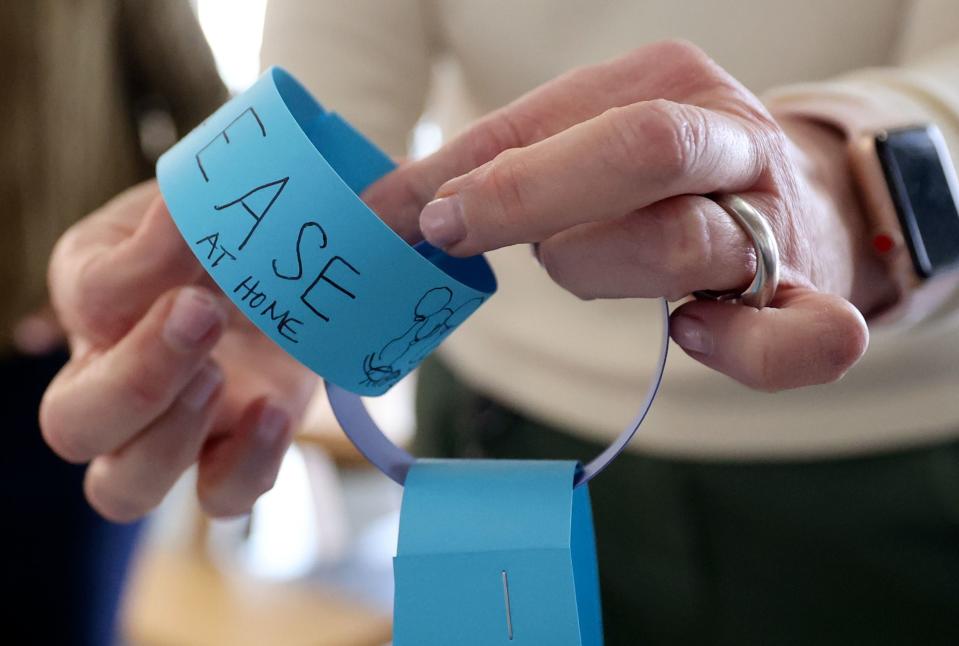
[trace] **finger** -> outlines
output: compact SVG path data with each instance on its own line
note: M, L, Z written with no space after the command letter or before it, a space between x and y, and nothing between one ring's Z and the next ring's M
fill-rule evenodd
M710 301L693 301L678 308L671 317L671 336L692 358L757 390L774 391L836 381L863 356L868 344L868 329L862 315L847 301L839 297L803 288L787 293L774 308L756 309L740 305Z
M78 332L100 345L110 344L127 332L160 295L173 287L193 282L202 274L202 269L180 235L162 200L156 192L151 193L149 204L143 204L144 192L111 203L73 228L57 246L52 258L49 279L53 302L65 326L72 332Z
M672 196L748 189L757 183L765 166L758 133L737 118L689 105L656 100L614 109L529 147L509 151L476 170L443 185L437 193L440 198L427 205L420 216L420 227L428 241L456 255L470 255L516 243L539 241L578 224L614 218Z
M85 462L99 455L114 451L151 423L171 405L187 382L193 377L223 332L226 317L224 305L209 291L193 287L173 291L159 299L143 319L118 344L106 351L76 357L51 383L41 404L40 421L44 437L53 450L68 461Z
M248 512L259 497L273 487L283 458L292 438L291 420L288 413L260 398L246 409L236 428L211 440L201 456L197 489L202 506L209 515L216 517L236 516Z
M223 379L222 373L214 363L207 362L180 393L170 408L130 442L112 454L99 456L93 460L87 470L84 487L89 502L101 515L115 522L130 522L144 515L156 507L186 469L195 462L212 423L216 408L215 404Z
M504 107L489 114L428 157L405 165L374 184L363 196L368 204L401 235L411 241L419 238L418 215L423 206L432 199L442 184L491 160L505 150L530 145L601 114L608 109L657 98L686 101L721 83L735 83L708 56L690 43L669 40L646 45L613 60L574 69L540 86Z
M142 220L148 207L160 194L156 180L149 180L129 188L115 196L94 212L71 228L67 237L81 246L86 248L98 246L107 247L117 244L131 235ZM98 220L98 226L94 227L82 225L94 219Z
M755 272L755 250L745 232L716 202L704 196L684 195L663 200L628 215L600 222L588 223L568 229L546 239L538 245L537 257L553 280L580 298L665 297L674 300L701 289L724 290L742 288L749 284ZM759 202L759 197L748 197L752 203Z

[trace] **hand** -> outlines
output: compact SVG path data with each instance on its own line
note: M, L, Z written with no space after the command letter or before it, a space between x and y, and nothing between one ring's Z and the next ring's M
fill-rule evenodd
M291 420L300 415L315 386L315 377L252 326L205 277L205 273L182 240L152 182L131 189L73 227L57 244L50 265L51 298L70 342L72 358L47 389L39 418L45 440L59 455L72 462L89 462L84 487L90 503L105 517L118 521L134 520L156 506L186 468L198 462L198 496L207 512L218 517L247 512L257 497L271 487L291 437Z
M540 263L556 282L581 298L661 297L681 300L696 290L742 290L755 274L755 252L745 233L707 194L736 192L767 215L781 249L781 281L771 308L761 309L710 301L689 301L672 314L671 335L692 357L756 389L769 391L835 381L860 358L868 344L868 330L862 314L880 302L891 288L865 244L864 221L853 194L841 138L826 127L799 121L777 123L757 98L698 49L681 41L649 45L608 63L571 71L490 115L428 158L406 165L369 189L367 201L408 240L421 232L427 240L454 255L466 256L518 243L534 243Z

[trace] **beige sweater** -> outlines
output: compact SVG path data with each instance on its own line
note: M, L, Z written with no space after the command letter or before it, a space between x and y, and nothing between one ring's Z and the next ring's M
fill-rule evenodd
M404 154L412 127L425 109L449 133L571 67L608 58L657 39L679 36L695 42L758 94L804 82L833 81L803 88L801 92L863 93L907 114L937 121L959 158L959 2L953 0L732 0L721 2L661 0L389 0L316 1L270 0L263 52L263 65L282 64L299 76L317 95L394 154ZM689 359L674 345L662 391L632 449L678 456L788 458L860 453L959 436L959 326L931 322L916 329L874 332L869 354L839 383L770 395L751 391ZM634 300L581 303L554 285L521 247L489 254L500 281L500 292L445 344L441 351L457 373L475 387L532 416L603 441L621 430L643 398L654 362L659 323L654 302Z

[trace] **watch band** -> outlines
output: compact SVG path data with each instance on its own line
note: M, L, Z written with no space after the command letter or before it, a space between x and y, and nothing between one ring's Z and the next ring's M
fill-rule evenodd
M873 322L897 320L906 312L905 304L910 301L923 281L915 270L891 192L876 152L876 138L887 132L915 126L928 120L928 116L906 105L898 104L891 106L865 93L827 90L809 91L778 95L768 102L773 115L799 117L823 123L839 130L846 138L850 167L866 217L871 247L886 267L887 274L895 288L893 297L877 307L870 317Z

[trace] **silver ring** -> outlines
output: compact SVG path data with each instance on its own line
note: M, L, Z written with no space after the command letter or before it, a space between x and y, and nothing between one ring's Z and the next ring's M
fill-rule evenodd
M760 309L767 306L772 300L777 290L779 279L779 250L775 237L766 217L746 200L734 193L713 198L742 228L750 238L755 248L757 269L752 282L744 291L726 291L704 290L697 291L692 294L698 298L714 300L740 300L743 304Z

